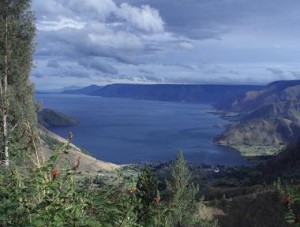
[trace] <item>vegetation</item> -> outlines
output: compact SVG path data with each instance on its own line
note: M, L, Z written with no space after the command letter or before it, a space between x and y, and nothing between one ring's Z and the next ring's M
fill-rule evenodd
M196 196L199 191L198 187L193 185L191 181L191 174L185 161L182 152L180 151L175 161L172 166L171 172L171 176L167 182L167 186L166 190L170 196L169 201L173 211L171 215L173 226L191 226L197 222L197 218L194 211L197 210L197 203L195 199Z
M79 124L77 120L66 115L58 111L57 111L50 109L43 109L42 111L38 112L38 120L39 124L40 124L47 128L51 127L55 127L68 126Z
M172 169L173 176L180 176L170 183L171 190L164 191L164 197L160 197L158 190L158 181L154 173L146 166L139 176L137 182L127 181L120 176L114 185L107 185L103 181L99 184L93 179L81 178L77 170L78 166L71 166L67 163L58 166L68 148L68 143L60 147L50 159L44 162L37 156L32 161L32 166L11 166L1 169L0 176L0 226L7 226L130 226L203 226L216 226L197 217L198 207L202 202L196 202L196 188L190 187L187 183L182 184L182 177L190 174L181 153L177 158Z
M24 133L29 123L33 131L36 124L35 107L33 100L33 87L29 80L29 74L32 64L32 54L34 49L33 40L35 33L34 17L30 7L30 0L2 0L0 3L0 96L0 103L1 125L0 129L1 135L1 159L3 164L7 166L12 156L19 155L27 150L27 139Z

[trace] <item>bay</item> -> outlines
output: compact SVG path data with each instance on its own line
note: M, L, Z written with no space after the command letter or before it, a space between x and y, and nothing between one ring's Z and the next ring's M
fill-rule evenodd
M78 120L79 124L75 126L61 127L52 127L50 130L65 138L71 131L74 135L73 143L81 148L85 149L98 159L115 163L120 164L173 160L179 149L183 150L186 159L191 163L221 164L224 165L248 165L248 163L236 150L226 147L217 145L213 143L213 138L222 132L222 128L217 126L221 126L229 123L216 115L209 113L214 110L210 105L153 101L116 98L109 98L79 95L49 94L36 94L36 100L42 102L43 108L51 108L62 112Z

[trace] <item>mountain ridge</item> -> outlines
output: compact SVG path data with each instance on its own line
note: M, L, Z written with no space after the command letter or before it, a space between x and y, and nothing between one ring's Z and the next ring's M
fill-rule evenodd
M102 88L102 86L94 85L88 85L90 86L80 88L78 89L65 89L59 93L64 94L75 94L88 95L88 94L93 92L97 90Z
M283 147L290 143L296 142L300 134L300 80L294 81L276 81L266 85L263 89L256 91L247 91L242 98L235 100L232 104L227 106L226 111L238 112L242 112L245 116L233 124L221 135L215 139L215 142L219 144L233 147L241 151L242 154L246 156L259 155L271 155L280 152ZM254 151L251 147L257 149Z
M207 103L222 107L236 98L234 97L239 97L247 91L260 89L263 86L257 85L224 85L202 84L110 84L102 87L95 85L92 90L90 86L82 89L62 92L64 94L82 94L94 96L111 97L115 97L139 99L149 100L166 101L176 102L199 103Z

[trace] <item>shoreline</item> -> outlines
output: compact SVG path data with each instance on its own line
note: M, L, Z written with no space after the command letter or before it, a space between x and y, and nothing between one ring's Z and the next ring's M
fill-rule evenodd
M209 113L214 114L220 116L221 119L228 121L228 124L227 124L222 127L223 131L222 133L214 138L213 141L216 145L227 147L238 151L243 158L244 158L251 163L260 163L265 160L276 155L282 151L286 146L285 145L281 145L277 146L277 145L272 146L260 145L248 145L244 144L240 145L229 145L217 142L216 139L220 136L228 129L234 124L240 121L246 114L247 113L232 112L231 110L230 112L219 110L215 110L217 111L212 111Z

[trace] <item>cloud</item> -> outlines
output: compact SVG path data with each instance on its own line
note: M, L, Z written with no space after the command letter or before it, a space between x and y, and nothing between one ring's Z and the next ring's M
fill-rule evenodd
M104 73L113 74L117 74L118 72L116 68L115 68L111 65L105 62L100 59L81 59L78 61L79 65L83 66L88 69L94 69L98 71L100 71Z
M194 45L189 42L181 42L180 41L179 46L186 49L193 49L194 47Z
M33 74L32 72L32 76L35 78L43 78L43 74L39 72L34 72Z
M139 69L139 72L144 74L147 75L154 75L155 73L145 69Z
M299 0L290 0L282 4L282 0L251 1L241 0L180 0L176 1L170 0L53 0L44 1L33 0L33 5L36 12L38 33L37 40L38 45L35 57L37 64L37 69L33 71L33 78L40 84L53 76L63 78L63 83L73 83L73 80L83 85L96 81L100 83L117 82L177 82L222 83L266 83L278 79L291 79L299 77L300 44L297 38L300 34L298 27L300 20L300 15L298 11L300 4Z
M91 61L96 57L109 58L125 64L132 64L136 65L140 63L140 54L153 52L157 50L152 47L152 41L144 41L145 35L164 34L164 22L160 16L159 11L146 4L136 7L127 3L117 4L112 0L101 0L101 2L94 0L78 1L80 0L50 0L46 2L47 8L37 0L33 4L35 8L37 16L38 42L36 58L51 56L55 56L76 62L80 59L90 59ZM109 73L114 74L118 72L115 67L104 67L102 60L102 70ZM96 65L91 62L92 68Z
M267 70L268 71L270 72L277 77L282 78L286 77L285 76L285 73L282 69L278 68L268 67Z
M160 33L164 32L164 23L159 14L158 10L152 8L148 5L142 5L141 8L133 7L126 3L122 3L119 9L116 14L121 18L125 20L136 27L137 28L150 33Z
M172 32L189 38L198 40L215 39L222 39L223 35L233 32L237 29L242 28L242 29L254 32L260 31L264 32L273 30L278 31L287 31L299 34L299 29L290 30L290 26L295 26L299 21L300 14L297 12L300 6L299 0L291 0L287 1L283 4L282 0L253 0L249 1L243 0L189 0L185 1L161 0L128 0L127 2L135 6L139 6L144 4L148 4L152 7L158 9L166 24L166 29ZM118 3L123 2L123 0L116 0Z
M56 68L56 69L61 67L57 60L52 60L48 61L47 67L52 68Z
M70 18L60 17L58 18L60 19L51 21L52 20L46 21L40 21L37 25L38 30L47 31L56 31L65 28L69 28L80 29L84 28L85 24L84 22L77 21Z

